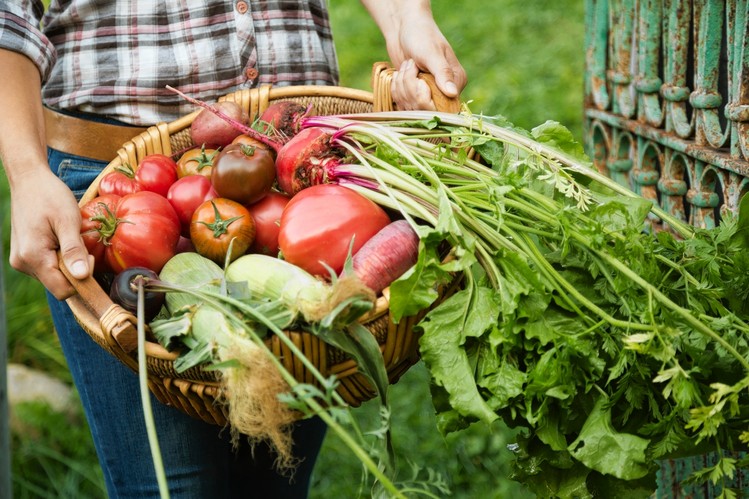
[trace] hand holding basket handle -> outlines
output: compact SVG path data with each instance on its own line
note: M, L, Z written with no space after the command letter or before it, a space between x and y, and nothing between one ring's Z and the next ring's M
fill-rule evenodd
M426 82L430 89L433 103L438 111L450 113L458 113L461 108L461 103L459 97L452 98L445 95L438 87L434 75L427 73L419 73L418 78Z
M396 110L392 95L392 81L396 70L387 62L379 62L374 64L372 75L372 85L374 96L374 112ZM429 73L419 72L417 78L427 83L431 92L431 97L437 111L451 113L456 113L460 111L461 103L459 97L448 97L440 90L436 83L435 77Z

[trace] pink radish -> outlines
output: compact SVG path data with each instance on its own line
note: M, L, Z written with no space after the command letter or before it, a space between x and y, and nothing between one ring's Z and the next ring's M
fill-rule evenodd
M354 272L361 281L378 295L395 280L401 276L417 262L418 257L419 239L417 234L406 220L396 220L387 225L365 243L355 254L352 261Z

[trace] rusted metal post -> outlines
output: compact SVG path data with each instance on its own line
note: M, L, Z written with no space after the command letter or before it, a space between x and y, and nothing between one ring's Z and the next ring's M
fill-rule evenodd
M586 0L585 137L586 150L600 171L657 203L670 213L699 227L714 227L727 212L735 211L742 196L749 192L749 0ZM694 472L716 463L714 454L683 459L666 460L661 467L655 499L690 497L713 498L720 490L710 484L689 485L683 481ZM749 475L743 470L735 474L729 486L743 490L749 482Z
M7 377L7 363L8 359L7 348L7 324L5 312L5 302L4 298L5 288L3 275L4 261L3 245L0 243L0 499L9 499L13 496L12 491L11 468L11 453L9 419L9 403ZM2 232L2 225L0 225L0 241L3 241Z

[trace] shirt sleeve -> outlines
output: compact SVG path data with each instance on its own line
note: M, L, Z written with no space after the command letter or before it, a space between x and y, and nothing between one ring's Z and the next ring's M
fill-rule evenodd
M6 49L23 54L31 60L38 68L43 82L47 80L57 57L56 51L53 45L40 29L41 21L44 11L44 7L41 1L35 0L23 0L15 2L0 2L0 48Z

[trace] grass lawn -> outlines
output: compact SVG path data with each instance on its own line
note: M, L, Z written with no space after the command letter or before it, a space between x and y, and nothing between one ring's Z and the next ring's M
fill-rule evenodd
M518 0L462 1L433 0L434 15L462 61L470 80L463 94L474 113L501 114L520 127L530 128L547 120L561 121L578 137L582 136L583 2L570 0L537 0L531 3ZM415 366L392 389L394 439L405 479L413 466L422 469L420 476L442 481L454 491L451 497L469 498L529 497L508 476L512 456L505 446L512 441L512 432L500 425L490 428L478 425L458 435L443 437L437 432L429 394L428 372L420 365ZM60 422L59 416L31 406L25 414L39 429L16 436L13 442L14 497L103 497L101 477L82 417L69 422ZM0 195L5 277L5 300L9 325L9 360L45 370L70 383L70 378L53 333L41 286L35 281L11 270L7 263L9 248L9 206L7 181L0 174ZM333 28L337 39L342 85L368 90L372 62L387 59L380 33L359 2L352 0L330 0ZM312 498L355 497L360 490L361 469L346 447L332 435L326 441L314 475ZM375 417L374 405L369 403L356 410L364 426ZM361 496L369 496L366 481Z

